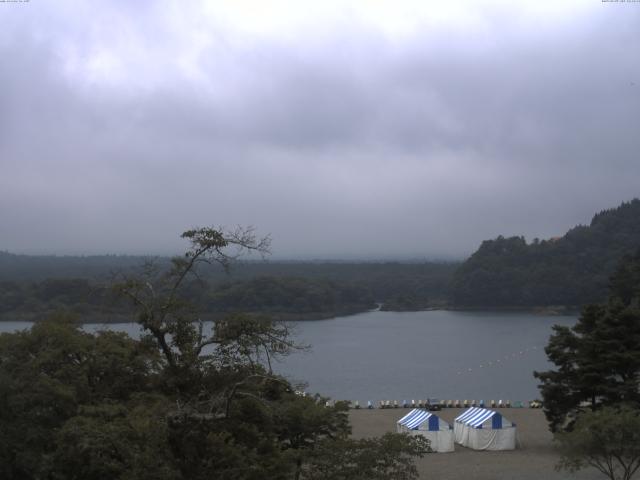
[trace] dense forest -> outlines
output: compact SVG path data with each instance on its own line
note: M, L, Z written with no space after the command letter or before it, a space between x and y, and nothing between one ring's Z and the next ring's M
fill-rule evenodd
M589 226L577 226L568 231L563 237L546 240L535 239L528 244L523 237L504 238L500 236L494 240L484 241L479 248L455 273L451 291L451 299L454 306L491 307L577 306L605 300L607 296L608 280L622 256L635 252L640 245L640 200L635 199L616 208L602 211L594 216Z
M530 244L522 237L500 237L483 242L477 251L462 264L450 262L336 262L250 261L236 264L229 272L207 267L185 289L184 295L208 318L216 318L223 314L241 311L267 313L282 319L317 319L365 311L380 305L383 310L408 311L432 308L562 307L575 310L586 303L605 300L609 277L620 259L640 247L640 200L636 199L596 214L588 226L575 226L562 237L546 240L534 239ZM0 320L34 320L56 311L73 311L94 322L118 321L130 315L129 306L113 295L109 287L115 279L137 274L152 263L158 270L169 266L169 258L132 256L29 256L0 252Z
M0 335L0 479L103 480L189 480L217 478L243 480L353 480L418 479L414 458L421 458L431 449L427 439L390 432L379 438L351 439L347 402L328 403L327 398L300 394L291 383L271 370L272 360L305 348L290 337L288 325L262 315L230 314L215 323L211 332L204 331L197 305L191 304L192 289L201 279L197 268L209 263L225 267L235 258L226 254L229 245L245 250L264 251L264 243L250 234L239 236L209 228L184 232L192 245L184 256L174 257L164 269L145 268L112 284L111 292L130 302L133 318L145 333L138 341L121 332L101 331L91 335L80 328L81 318L60 313L22 331Z
M208 318L217 318L222 314L239 311L268 313L282 319L317 319L365 311L383 303L385 309L412 310L446 304L449 284L458 263L422 262L411 263L389 262L354 263L342 262L274 262L250 261L236 264L227 274L219 269L203 267L198 278L191 281L183 293ZM162 257L108 256L27 256L0 252L0 320L35 320L56 311L72 311L93 322L117 321L127 318L130 312L129 305L114 295L109 287L115 279L133 275L152 264L161 269L168 266L170 259Z

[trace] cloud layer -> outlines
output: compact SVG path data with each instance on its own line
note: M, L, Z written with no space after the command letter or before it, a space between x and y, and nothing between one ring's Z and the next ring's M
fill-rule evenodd
M186 5L182 2L72 2L0 4L0 86L0 249L29 253L171 253L181 250L178 234L193 225L252 225L273 237L276 257L460 257L473 251L482 239L514 234L540 238L561 234L573 224L588 222L594 212L640 195L640 3L565 2L549 5L504 3L366 3L327 3L311 8L300 2L217 2Z

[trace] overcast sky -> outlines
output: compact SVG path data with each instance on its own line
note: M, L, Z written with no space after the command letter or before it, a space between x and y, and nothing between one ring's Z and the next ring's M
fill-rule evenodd
M545 238L562 234L575 224L588 223L594 213L640 195L640 3L542 0L532 1L313 1L60 1L33 0L23 3L0 2L0 249L18 253L176 253L184 249L178 235L188 227L214 225L252 225L261 233L271 233L275 258L462 257L474 251L482 240L502 234Z

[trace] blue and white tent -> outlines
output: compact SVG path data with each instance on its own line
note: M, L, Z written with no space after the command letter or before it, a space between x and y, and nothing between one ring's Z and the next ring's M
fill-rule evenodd
M454 451L453 431L449 424L434 414L426 410L420 409L413 409L406 415L397 421L397 429L398 433L407 433L411 435L422 435L430 441L431 449L435 452L450 452Z
M499 412L483 408L474 407L467 410L455 419L454 424L454 433L455 441L463 446L478 450L513 450L516 446L516 425L503 417Z

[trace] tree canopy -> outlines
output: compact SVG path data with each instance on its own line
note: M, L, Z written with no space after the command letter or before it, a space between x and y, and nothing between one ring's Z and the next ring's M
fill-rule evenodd
M197 278L197 266L214 262L227 269L237 256L250 251L267 252L268 240L256 238L251 230L193 229L183 235L191 244L184 256L174 258L168 269L148 262L136 275L124 274L113 289L131 300L144 335L136 341L123 334L106 331L93 334L82 331L77 320L64 315L35 324L31 330L0 336L0 477L10 479L120 479L193 480L214 478L239 480L400 478L413 480L418 475L410 460L427 452L428 443L395 433L377 440L351 440L346 404L337 402L330 407L322 396L299 396L288 382L271 371L271 359L299 348L289 339L287 327L264 316L237 313L215 322L212 332L207 331L197 309L184 298L191 279Z
M577 420L572 431L555 435L563 455L558 468L574 472L588 466L594 467L611 480L630 480L640 467L640 410L623 406L618 408L607 407L597 411L583 413Z
M534 372L535 376L541 381L540 390L543 396L545 413L553 431L570 428L576 417L584 410L595 410L601 406L625 403L640 407L640 313L638 292L640 292L640 250L635 255L624 257L610 281L611 294L607 304L593 304L585 307L577 323L572 328L556 326L545 350L550 360L558 368L544 372Z
M419 263L271 262L249 261L236 264L228 274L213 265L201 264L198 269L198 277L189 278L181 292L182 297L197 308L203 318L214 320L232 312L246 312L267 313L275 317L292 320L322 319L362 312L375 308L376 303L383 303L388 310L417 310L446 303L448 286L456 264L423 262ZM129 320L131 313L130 305L104 287L109 284L111 271L127 272L134 277L140 264L153 263L157 269L167 270L172 265L169 258L136 258L140 262L134 266L119 257L51 257L50 263L44 259L0 253L0 319L35 321L61 309L81 314L85 322L104 323ZM12 272L20 272L22 268L32 273L12 276Z
M545 240L534 239L530 244L521 236L507 238L500 236L493 240L484 241L476 252L459 267L454 276L451 289L452 302L458 306L492 307L503 306L532 307L558 305L579 307L594 302L606 301L608 284L607 279L613 273L623 256L632 253L640 244L640 199L635 199L612 209L603 211L595 215L588 226L579 225L571 229L563 236Z

